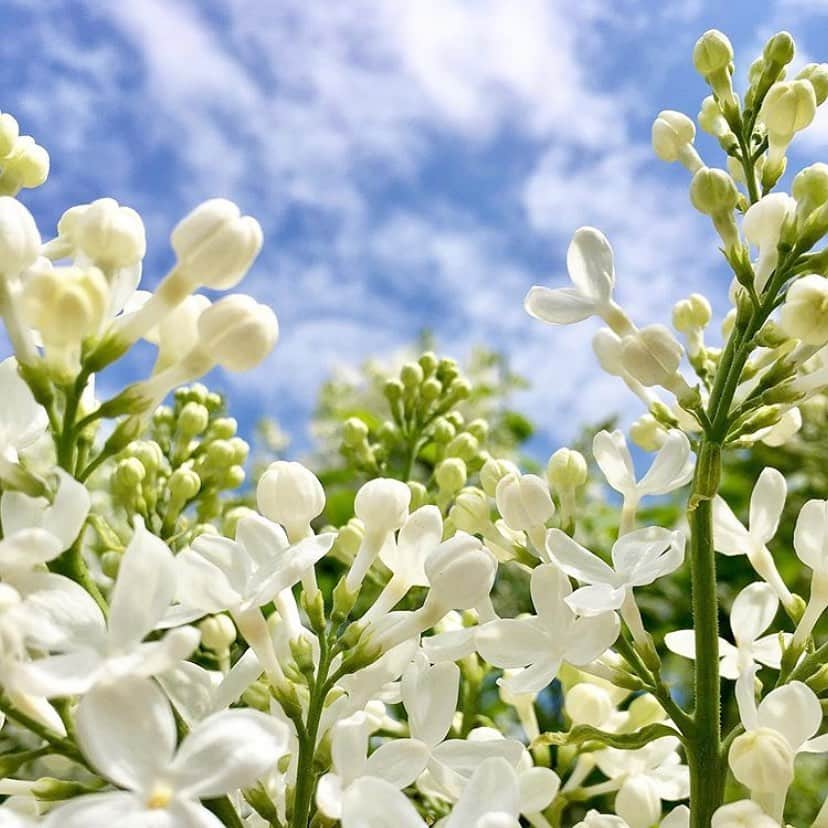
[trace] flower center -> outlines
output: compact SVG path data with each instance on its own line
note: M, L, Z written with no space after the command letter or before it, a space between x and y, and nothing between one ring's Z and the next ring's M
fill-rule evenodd
M151 792L146 802L147 808L151 810L166 808L173 796L174 792L172 788L167 783L156 783Z

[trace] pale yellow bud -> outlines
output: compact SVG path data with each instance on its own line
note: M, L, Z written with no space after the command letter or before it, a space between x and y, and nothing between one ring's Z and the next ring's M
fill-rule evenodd
M669 387L675 383L683 351L682 347L665 326L657 324L643 328L622 340L622 359L624 367L633 377L646 386L659 386Z
M806 80L810 82L814 89L817 105L821 105L828 97L828 64L824 63L809 63L801 70L797 76L797 80Z
M787 293L786 299L781 310L779 324L783 331L790 337L799 339L805 344L821 347L828 342L828 279L820 275L812 274L800 278L793 282Z
M553 489L558 492L581 487L586 483L588 475L587 463L583 455L578 451L564 447L557 450L549 459L546 471L548 480Z
M16 119L11 115L3 112L0 116L0 159L10 154L19 135L19 128Z
M738 736L731 745L728 756L729 765L736 779L755 793L771 793L785 791L794 779L794 753L788 741L776 730L761 727Z
M651 414L645 414L632 423L629 430L629 436L633 443L645 451L650 452L654 452L661 448L667 436L667 432L657 421Z
M693 61L695 69L705 78L715 72L728 67L734 56L732 45L726 35L714 28L705 32L696 42L693 52Z
M451 457L442 461L437 467L435 471L435 478L440 491L451 494L459 490L465 485L467 478L467 470L465 462L461 459L456 457Z
M502 460L494 458L489 458L482 467L480 473L480 481L483 489L489 497L494 497L497 485L502 478L508 474L518 474L519 470L515 464L508 460Z
M236 638L237 631L230 617L224 614L206 617L198 626L201 633L201 642L205 647L218 653L225 653Z
M680 301L674 306L672 317L673 325L678 331L685 333L704 328L709 324L712 316L712 309L708 300L703 295L696 293L685 299Z

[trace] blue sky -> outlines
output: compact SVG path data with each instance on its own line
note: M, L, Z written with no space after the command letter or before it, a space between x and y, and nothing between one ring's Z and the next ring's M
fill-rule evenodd
M135 3L0 0L4 35L0 109L11 113L52 155L52 173L45 187L22 195L48 238L64 208L108 194L139 210L147 224L149 245L143 284L151 288L172 261L167 238L174 223L201 199L228 196L262 221L266 248L241 288L273 306L281 320L281 342L264 365L250 375L215 374L210 381L233 396L233 412L247 429L264 413L277 417L301 449L318 384L335 368L403 345L427 327L436 333L443 351L460 358L481 341L504 350L534 385L518 402L541 426L543 449L574 435L581 424L612 411L636 413L637 404L617 381L598 372L589 345L595 324L556 330L525 317L521 300L532 283L561 284L565 246L576 227L589 223L603 229L615 247L619 298L638 322L666 321L674 301L702 287L723 316L728 276L720 265L712 228L688 203L686 171L653 158L649 145L649 127L658 110L671 107L695 115L706 88L691 66L691 46L702 31L713 26L726 30L736 49L740 78L770 32L786 27L801 48L797 63L828 59L828 0L779 0L763 3L524 0L348 0L345 4L299 0L141 0ZM828 116L795 143L794 166L826 156ZM147 354L137 353L121 362L104 387L141 377ZM717 147L703 135L698 146L710 165L723 164Z

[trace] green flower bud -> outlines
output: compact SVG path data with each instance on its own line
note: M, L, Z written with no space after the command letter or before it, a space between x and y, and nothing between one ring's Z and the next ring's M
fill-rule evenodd
M452 381L448 389L447 396L454 401L466 400L470 395L471 391L471 385L467 380L458 378Z
M338 553L337 557L346 560L351 560L355 557L364 538L364 528L359 520L352 518L346 525L339 529L333 548L334 553Z
M464 432L457 435L446 447L446 454L450 457L456 457L465 460L471 460L479 450L479 441L470 433Z
M0 159L10 154L19 136L19 128L18 123L14 117L6 112L0 115Z
M204 403L210 412L214 413L220 410L223 406L223 398L217 393L213 392L209 392Z
M709 323L712 317L712 309L709 302L703 295L696 293L687 298L676 303L673 309L672 319L674 328L682 333L686 333L705 328Z
M167 486L172 499L178 503L183 504L197 496L201 486L201 480L198 474L190 468L180 467L173 472L168 481Z
M411 492L411 499L409 508L412 512L418 508L424 505L428 502L428 493L426 487L418 481L408 481L407 484Z
M378 430L377 435L379 440L386 445L391 445L397 442L400 438L400 432L396 425L391 420L385 420Z
M217 439L208 445L206 452L206 462L213 470L231 466L233 464L235 454L233 446L229 440Z
M155 441L137 441L131 444L130 449L130 453L141 462L148 474L152 474L164 467L166 460L160 447Z
M567 448L562 448L555 451L548 461L546 472L548 481L553 490L558 492L581 487L586 483L588 475L587 463L584 457L580 452Z
M465 419L461 413L455 409L446 413L445 416L446 420L458 431L462 430L465 424Z
M201 642L203 646L217 653L225 653L236 640L237 633L234 623L227 614L217 614L203 619L198 625L201 635Z
M488 438L490 428L488 422L480 417L468 423L466 430L474 436L479 442L483 442Z
M125 491L131 491L139 488L147 474L145 467L137 457L129 457L119 462L116 467L114 475L114 483Z
M232 489L237 488L243 484L246 476L243 467L237 465L233 465L227 469L222 479L222 487L226 489Z
M690 196L693 206L701 213L712 216L732 210L737 206L739 194L733 179L726 171L717 168L703 167L693 177L690 189Z
M772 36L767 42L763 50L763 59L766 64L771 64L780 68L788 64L793 60L795 53L795 45L792 36L787 32L783 31Z
M343 441L347 446L355 447L361 444L367 439L369 431L368 427L363 420L357 417L351 417L343 424Z
M655 452L662 446L666 437L666 431L651 414L644 414L631 424L629 431L630 438L634 444L648 452Z
M409 362L404 365L400 372L400 378L403 384L407 388L413 388L419 385L423 380L424 376L424 372L421 366L415 362Z
M189 402L184 405L178 417L178 428L180 433L186 438L190 438L205 431L209 423L209 413L206 407L199 403L193 402Z
M473 487L469 487L460 491L450 511L450 518L458 530L468 532L472 534L484 532L490 526L490 510L488 498L483 490Z
M237 436L230 439L229 442L233 450L233 463L239 465L243 465L247 460L249 453L249 445L245 440Z
M205 405L209 394L209 389L201 383L195 383L187 387L177 390L175 396L177 401L180 397L183 403L190 401L197 402Z
M443 386L441 382L434 377L430 377L423 382L420 391L421 398L426 402L432 402L440 397L443 392Z
M818 162L802 169L793 179L791 192L797 203L797 214L801 220L807 217L815 210L828 203L828 164Z
M404 390L403 384L398 380L392 379L385 382L383 389L383 392L387 400L392 404L399 402L403 396Z
M458 377L460 373L458 364L455 360L448 358L444 358L439 361L437 369L437 378L446 385L450 385L452 381Z
M107 550L100 558L102 572L109 578L116 579L121 561L122 554L114 550Z
M153 423L158 426L167 425L172 425L175 421L175 417L172 407L165 405L158 406L153 414Z
M713 136L720 139L727 135L733 135L725 117L724 117L718 104L713 96L707 96L702 103L701 109L697 117L701 129Z
M508 474L519 474L519 470L515 464L508 460L502 460L494 458L489 458L484 464L480 472L480 480L482 488L489 497L494 497L496 492L497 485L502 478Z
M458 457L449 457L438 465L435 471L435 478L440 491L449 494L456 492L465 485L467 478L467 471L466 464Z
M236 435L238 427L237 421L231 417L221 417L213 420L209 426L210 436L216 439L229 439Z
M434 353L430 351L423 353L419 358L418 362L423 370L425 376L427 377L433 374L437 369L439 363L438 359Z
M715 29L707 30L697 41L693 51L693 63L697 72L706 78L716 72L727 68L733 60L734 55L732 46L726 35Z
M828 97L828 63L809 63L797 74L797 79L806 80L810 82L814 89L817 105L821 105Z
M440 417L435 420L432 429L432 437L435 442L440 443L447 443L454 438L456 431L455 426L444 417Z

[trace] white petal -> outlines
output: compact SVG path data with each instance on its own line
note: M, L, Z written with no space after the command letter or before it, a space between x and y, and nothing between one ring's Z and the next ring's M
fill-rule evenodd
M575 232L567 251L567 269L573 283L583 295L602 303L608 302L611 297L615 277L612 248L603 233L593 227L582 227Z
M666 440L658 452L650 468L639 483L638 488L640 494L658 495L665 494L679 488L689 482L693 474L694 465L689 440L683 432L677 429L670 429L667 434Z
M166 810L170 817L170 828L217 828L223 828L224 824L218 818L199 803L182 799L176 799L168 805ZM156 824L152 822L145 828L156 828ZM167 828L163 823L159 828Z
M781 665L781 660L783 652L783 646L788 647L792 638L792 634L786 633L775 633L756 640L753 645L753 655L755 660L773 669L779 669Z
M552 289L541 286L533 286L527 294L524 300L524 307L529 315L547 323L559 325L573 324L588 318L596 313L597 309L596 302L580 293L577 289L569 288Z
M561 659L553 656L545 656L526 668L511 672L500 680L502 686L514 695L537 695L556 678L561 667Z
M253 560L249 551L239 543L218 535L208 534L202 534L193 541L191 549L196 553L219 569L223 574L224 578L235 592L244 595L253 569ZM268 565L272 564L274 559L269 557Z
M236 528L235 539L242 547L252 561L258 567L267 567L275 558L279 557L290 546L284 530L281 526L257 514L252 514L241 519Z
M127 648L142 640L165 614L173 599L176 589L175 559L167 546L163 541L146 530L140 518L136 518L134 534L121 560L110 606L108 639L113 648Z
M597 616L612 611L620 609L624 601L626 593L624 587L616 588L606 584L595 584L579 588L566 598L566 602L574 613L584 616Z
M568 633L568 639L564 655L565 660L574 665L581 666L589 663L605 653L608 648L614 644L620 631L620 620L615 612L610 612L602 615L578 618Z
M517 619L501 619L490 622L479 627L476 636L477 649L483 658L491 665L504 668L515 668L527 666L543 658L549 652L551 641L544 628L533 618L521 618Z
M422 647L428 658L433 663L448 661L457 661L464 657L473 653L476 646L475 642L477 630L474 626L457 630L451 630L422 638Z
M824 753L828 752L828 733L821 736L808 740L801 746L800 751L808 753Z
M565 599L572 591L569 580L559 567L553 564L544 564L536 567L532 570L530 585L532 601L537 613L543 624L548 629L556 629L571 622L571 612L565 603Z
M553 770L543 767L533 767L519 774L520 812L526 814L532 814L540 812L546 809L558 793L560 786L560 777Z
M213 698L216 686L221 677L220 673L210 671L190 662L182 662L156 678L173 704L176 710L186 724L190 727L213 712Z
M816 572L824 573L828 572L828 500L809 500L802 508L797 519L794 536L794 547L800 560Z
M40 528L27 528L8 535L0 542L0 572L17 569L28 570L32 569L38 565L52 560L62 553L63 549L60 540L50 533Z
M288 743L288 729L284 723L259 711L244 709L235 709L217 713L204 720L184 739L171 766L177 790L184 796L192 798L207 798L221 796L243 787L250 787L273 766L286 751Z
M371 725L364 713L360 712L336 722L331 732L331 752L333 768L346 785L363 774L367 758L368 743Z
M750 644L757 639L770 625L777 612L779 601L772 588L763 582L756 582L743 589L734 599L730 615L730 623L734 638L738 645Z
M689 768L685 765L665 765L652 770L648 776L653 783L660 798L664 800L673 801L684 799L689 796L690 791Z
M559 529L550 529L547 534L546 543L547 552L552 560L567 574L585 583L613 583L615 579L615 573L611 567L591 552L579 544Z
M776 533L785 503L787 488L784 476L775 468L766 467L760 475L752 493L750 503L749 529L751 536L757 540L760 545L766 544Z
M624 579L624 583L629 586L646 586L658 578L672 573L683 563L685 541L683 533L652 526L633 531L619 538L612 548L612 557L615 570L619 577Z
M514 817L519 816L520 800L516 773L512 765L503 758L493 757L482 762L469 781L461 797L454 807L445 828L468 828L475 825L480 818L492 812L501 812Z
M456 664L449 662L443 662L430 666L424 654L418 654L417 658L409 665L403 674L401 687L402 697L408 716L411 734L431 747L444 739L451 725L458 699L460 672Z
M664 640L667 647L671 652L689 659L695 659L695 635L691 628L686 630L674 631L666 634Z
M98 678L98 671L104 662L101 655L93 649L84 649L64 654L56 655L20 664L16 672L16 685L24 692L49 698L64 697L86 692Z
M342 780L336 773L327 773L320 778L316 790L316 803L321 812L330 819L339 820L342 816L344 792Z
M257 680L262 673L262 668L255 653L252 649L248 649L224 677L216 690L213 704L216 710L221 710L233 703Z
M405 788L415 780L425 768L430 754L427 745L418 739L393 739L385 743L370 755L365 766L365 775L384 779L399 789Z
M426 505L412 512L399 532L396 544L384 544L379 557L393 572L405 575L405 582L411 585L424 586L428 584L424 569L425 559L442 540L443 524L440 511L436 506Z
M103 828L103 826L123 826L127 828L175 828L175 823L163 811L159 812L158 821L150 823L146 819L148 812L140 798L131 793L121 792L103 792L75 798L49 812L43 823L44 828Z
M426 824L407 797L393 786L384 780L365 776L349 786L345 794L342 811L342 828L426 828Z
M183 606L208 612L220 612L236 606L241 602L243 596L232 587L223 570L192 549L185 549L175 557L177 586L176 596Z
M623 432L617 430L612 432L602 431L597 434L593 441L593 455L607 481L611 487L623 494L629 494L634 493L636 488L635 473L630 453Z
M132 790L147 790L167 768L172 759L176 743L176 727L171 707L160 688L149 679L129 677L112 684L98 686L81 699L76 720L78 743L84 754L101 775L122 787Z
M796 752L803 743L812 738L818 731L822 722L822 711L818 696L806 685L798 680L773 690L758 704L757 719L760 726L772 728L784 736Z
M754 543L747 530L734 514L722 497L717 495L713 501L713 523L714 545L717 552L729 556L734 556L746 554Z

